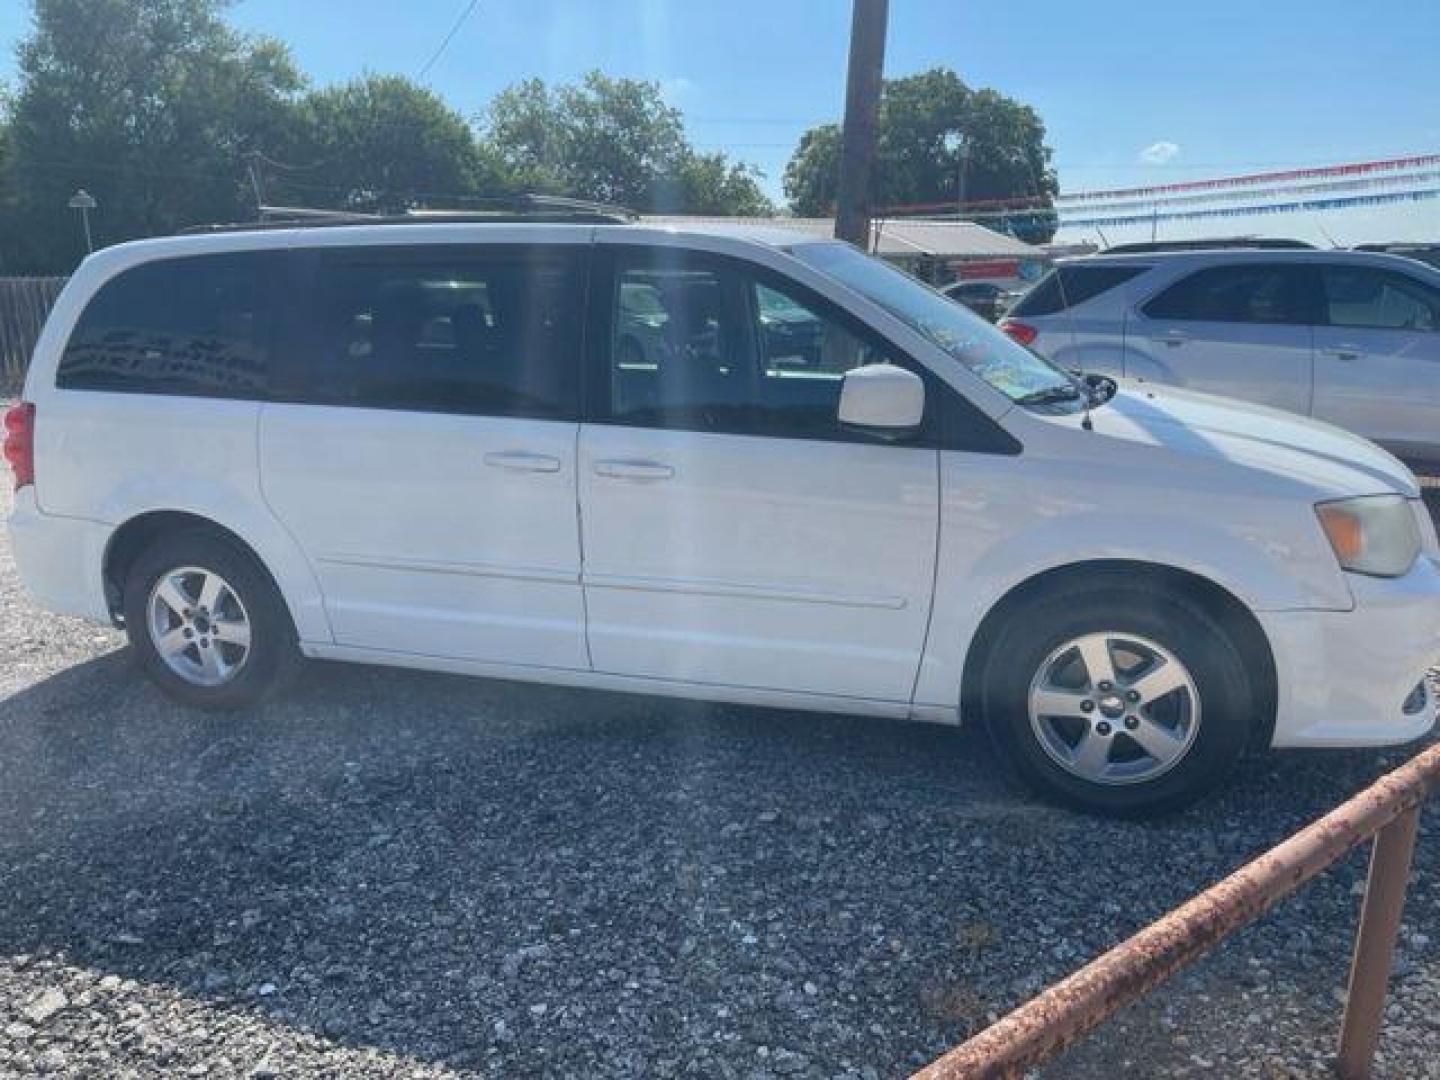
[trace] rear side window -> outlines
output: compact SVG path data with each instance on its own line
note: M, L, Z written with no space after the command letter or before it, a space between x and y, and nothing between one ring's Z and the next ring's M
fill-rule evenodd
M1329 325L1344 327L1432 331L1440 329L1440 291L1400 274L1367 267L1329 266L1322 269Z
M194 256L146 263L122 272L103 286L86 307L68 341L57 374L58 388L250 399L265 399L270 389L269 339L271 331L270 283L277 279L284 256L276 251Z
M305 402L432 412L567 419L578 416L578 372L584 292L584 260L578 250L549 248L459 249L453 246L387 251L383 249L328 251L314 254L312 286L298 325L287 335L284 397Z
M1032 289L1017 301L1009 313L1013 317L1035 317L1054 314L1094 298L1146 272L1150 266L1060 266L1053 270Z
M1142 307L1144 314L1153 319L1271 324L1302 324L1314 322L1316 313L1312 286L1313 274L1306 268L1293 265L1239 264L1213 267L1190 274L1161 292Z

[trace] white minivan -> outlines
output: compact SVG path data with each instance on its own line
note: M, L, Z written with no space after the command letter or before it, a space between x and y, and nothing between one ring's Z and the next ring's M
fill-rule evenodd
M774 706L986 724L1022 774L1042 790L1081 806L1126 813L1181 804L1221 777L1245 748L1392 744L1422 736L1436 719L1424 675L1440 654L1440 548L1410 471L1367 441L1293 415L1198 394L1077 380L926 286L844 244L742 226L654 227L578 210L572 220L450 219L237 230L124 244L90 256L62 292L37 347L21 403L8 413L6 450L20 487L10 529L21 578L45 607L124 625L143 668L171 695L199 707L238 707L258 700L305 656Z

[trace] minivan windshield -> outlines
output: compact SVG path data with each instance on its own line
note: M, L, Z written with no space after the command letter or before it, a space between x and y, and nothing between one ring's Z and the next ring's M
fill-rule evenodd
M1050 412L1065 406L1082 407L1085 393L1076 379L1013 340L962 305L950 299L890 265L839 241L798 245L791 251L798 259L870 299L934 343L1016 403Z

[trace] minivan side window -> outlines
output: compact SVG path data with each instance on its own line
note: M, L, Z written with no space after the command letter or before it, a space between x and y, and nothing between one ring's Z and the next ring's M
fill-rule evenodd
M1322 269L1329 325L1340 327L1434 331L1440 328L1440 291L1404 275L1368 267L1328 266Z
M579 250L542 247L470 249L451 247L345 249L314 251L308 297L286 342L282 397L309 403L432 412L558 419L577 418L585 262Z
M666 258L663 254L653 260L640 260L617 268L611 300L608 374L610 419L627 424L695 430L745 431L750 427L750 400L753 363L744 335L743 310L738 301L740 284L735 274L720 266L697 263L682 257Z
M843 374L855 366L887 360L881 348L778 281L763 280L726 262L662 250L622 258L616 268L610 308L607 377L608 400L601 407L608 420L639 426L796 437L846 438L836 419Z
M1249 263L1207 268L1188 275L1165 289L1143 306L1144 315L1154 319L1274 324L1303 324L1315 321L1311 272L1306 268L1294 265Z
M263 251L191 256L147 262L121 272L98 290L81 315L65 347L55 381L58 388L264 400L272 386L269 344L273 319L269 287L283 269L284 253Z
M755 397L755 421L758 429L768 434L838 437L842 432L837 419L843 377L848 370L866 365L896 361L873 342L860 336L774 284L748 282L753 323L759 354L759 369Z

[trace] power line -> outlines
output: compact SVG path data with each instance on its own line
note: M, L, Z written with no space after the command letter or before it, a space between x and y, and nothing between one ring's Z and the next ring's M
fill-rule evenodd
M433 53L419 71L418 80L424 80L431 69L444 53L455 36L470 16L478 6L480 0L469 0L468 4L453 24Z

